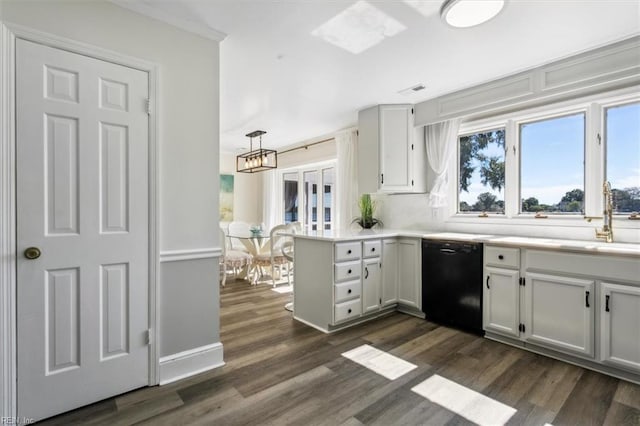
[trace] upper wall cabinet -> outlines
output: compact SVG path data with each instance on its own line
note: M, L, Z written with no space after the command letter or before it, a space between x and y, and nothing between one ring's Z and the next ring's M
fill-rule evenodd
M373 193L377 192L396 193L417 193L426 192L426 157L423 134L423 128L415 129L414 124L413 106L405 103L400 105L380 105L360 111L358 118L359 135L358 144L358 184L360 193Z

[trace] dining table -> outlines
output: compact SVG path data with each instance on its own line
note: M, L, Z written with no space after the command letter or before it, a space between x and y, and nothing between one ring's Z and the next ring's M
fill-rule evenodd
M233 239L237 239L247 250L254 257L264 252L269 250L269 245L270 233L262 230L258 231L238 231L229 233L228 238ZM257 284L258 275L257 266L251 264L242 274L244 279L249 279L253 284ZM253 276L253 280L250 278Z
M254 256L262 253L268 246L270 236L269 232L261 231L249 231L247 232L233 232L228 235L229 239L234 238L241 242L248 252Z

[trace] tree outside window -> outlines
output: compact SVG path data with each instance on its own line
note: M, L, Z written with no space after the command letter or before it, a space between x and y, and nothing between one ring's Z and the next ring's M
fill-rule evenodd
M505 129L497 129L463 136L459 137L459 212L481 212L504 213L505 160Z

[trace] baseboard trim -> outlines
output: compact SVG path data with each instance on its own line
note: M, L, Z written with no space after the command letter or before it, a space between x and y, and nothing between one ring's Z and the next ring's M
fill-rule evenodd
M221 367L225 364L223 358L223 344L219 342L160 358L159 362L160 366L159 371L159 384L164 385L210 370Z

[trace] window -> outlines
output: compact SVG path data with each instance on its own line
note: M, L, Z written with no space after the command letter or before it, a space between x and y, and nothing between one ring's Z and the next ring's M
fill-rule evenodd
M505 128L464 135L460 137L458 150L459 154L459 184L458 211L462 213L473 212L481 212L504 213L505 159Z
M451 158L450 168L457 169L457 181L450 184L449 194L455 201L451 203L451 214L462 222L481 222L486 217L533 219L546 218L564 218L553 221L554 226L595 226L585 219L602 219L605 202L603 194L603 182L611 182L614 213L621 219L640 211L640 95L629 90L613 93L609 96L596 95L569 102L532 108L526 111L485 118L461 124L457 143L458 155ZM618 220L617 228L639 229L640 221ZM551 220L535 222L545 226L553 224Z
M322 170L323 178L323 185L324 189L323 200L324 211L323 222L323 229L328 230L332 229L333 213L332 215L333 207L334 203L333 202L335 182L335 175L334 168L327 168Z
M317 171L308 171L304 173L304 220L303 225L305 226L310 230L315 231L317 230L318 196L318 182Z
M520 124L520 213L530 213L543 212L553 214L569 214L584 213L584 181L585 113L577 114Z
M605 108L606 171L606 178L611 184L613 197L614 213L619 214L627 214L640 211L640 103L635 103Z
M284 170L282 174L282 194L283 198L281 213L284 223L301 222L303 228L309 231L328 230L333 228L335 208L335 171L334 162L299 168Z
M284 187L283 185L284 203L284 223L289 223L298 221L298 173L284 173L283 177Z

